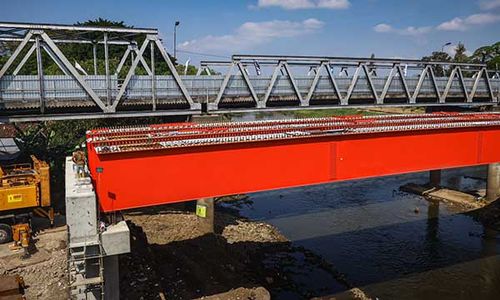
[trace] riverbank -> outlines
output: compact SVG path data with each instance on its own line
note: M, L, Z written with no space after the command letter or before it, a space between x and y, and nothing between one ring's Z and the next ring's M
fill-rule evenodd
M485 199L485 189L468 191L460 191L453 189L442 187L432 187L428 185L422 185L411 183L399 187L401 191L422 196L429 201L433 203L444 203L453 212L466 214L472 216L482 224L496 231L500 231L500 199L492 202L487 202Z
M121 296L126 299L138 299L142 296L147 299L308 299L319 296L332 295L352 288L345 277L322 258L303 248L294 246L274 226L261 222L255 222L239 216L236 210L225 207L217 206L215 217L216 235L203 235L197 228L198 221L191 208L185 209L181 206L165 206L127 213L125 217L131 229L132 239L132 253L120 258L121 278ZM358 290L344 292L338 299L370 299ZM322 274L322 283L304 285L304 276L314 274ZM336 295L323 299L337 299Z

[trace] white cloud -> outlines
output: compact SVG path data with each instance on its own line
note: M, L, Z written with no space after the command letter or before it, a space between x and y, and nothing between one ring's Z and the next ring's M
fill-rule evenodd
M429 26L417 27L411 26L404 28L401 29L395 28L388 24L382 23L373 27L374 31L380 33L395 33L400 35L413 36L417 36L422 35L431 31L433 29Z
M344 9L349 8L350 4L349 0L258 0L257 7L280 7L286 9L292 10L299 9L311 9L315 8L334 9Z
M467 26L462 18L457 17L449 21L444 22L437 26L438 31L439 30L450 31L465 31L467 28Z
M295 37L316 32L324 26L325 22L312 18L299 22L274 20L265 22L247 22L238 27L233 34L215 36L209 35L202 38L184 42L178 46L180 49L194 51L218 51L231 52L250 49L276 39Z
M443 23L437 26L437 30L452 31L464 31L468 29L473 26L489 24L495 23L500 21L500 15L497 15L489 13L481 13L477 14L474 14L464 18L457 17L449 21Z
M454 57L456 53L456 48L457 50L458 45L452 44L453 45L448 45L443 47L444 52L451 56L452 57ZM472 51L466 50L465 54L468 56L470 56L474 53L470 52Z
M391 32L395 29L393 27L387 24L383 23L382 23L375 26L374 25L374 29L376 32L383 33L387 32Z
M500 0L483 0L482 2L481 0L479 4L481 9L486 10L491 10L493 9L500 8Z

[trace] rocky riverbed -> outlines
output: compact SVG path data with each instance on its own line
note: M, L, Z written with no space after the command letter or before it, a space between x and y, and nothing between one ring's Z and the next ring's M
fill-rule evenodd
M121 275L121 296L125 299L269 299L287 299L289 294L296 298L307 299L327 294L332 285L343 285L347 291L351 288L347 280L330 265L312 252L299 247L295 247L274 227L265 223L252 221L239 216L236 211L220 207L216 208L215 234L203 235L197 227L197 218L189 209L170 207L159 207L129 213L124 216L132 231L132 253L122 257L120 261ZM325 287L310 287L302 285L298 277L315 272L322 272L325 279ZM338 299L370 299L359 290L352 290L340 295ZM337 299L335 295L324 299Z

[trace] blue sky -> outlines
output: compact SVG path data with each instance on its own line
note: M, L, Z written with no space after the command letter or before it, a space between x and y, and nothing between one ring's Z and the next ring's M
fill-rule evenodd
M230 0L144 0L140 1L124 0L1 0L0 21L59 23L72 23L100 17L116 20L122 20L137 27L158 27L167 47L171 51L173 24L178 19L181 23L178 32L178 46L180 50L225 56L232 54L281 54L347 56L369 56L372 52L378 57L398 57L417 58L439 49L444 43L451 42L456 45L461 40L470 51L480 46L500 41L500 0L246 0L242 1ZM179 59L196 61L210 57L180 52ZM451 53L454 47L450 46L446 50Z

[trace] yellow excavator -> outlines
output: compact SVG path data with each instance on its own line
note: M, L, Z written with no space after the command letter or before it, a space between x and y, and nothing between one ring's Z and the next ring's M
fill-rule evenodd
M0 244L6 243L14 241L12 248L17 249L23 248L27 251L31 238L31 219L34 214L48 218L53 226L54 218L54 212L51 207L50 186L50 169L47 163L39 160L35 156L31 156L32 163L9 165L0 167Z

